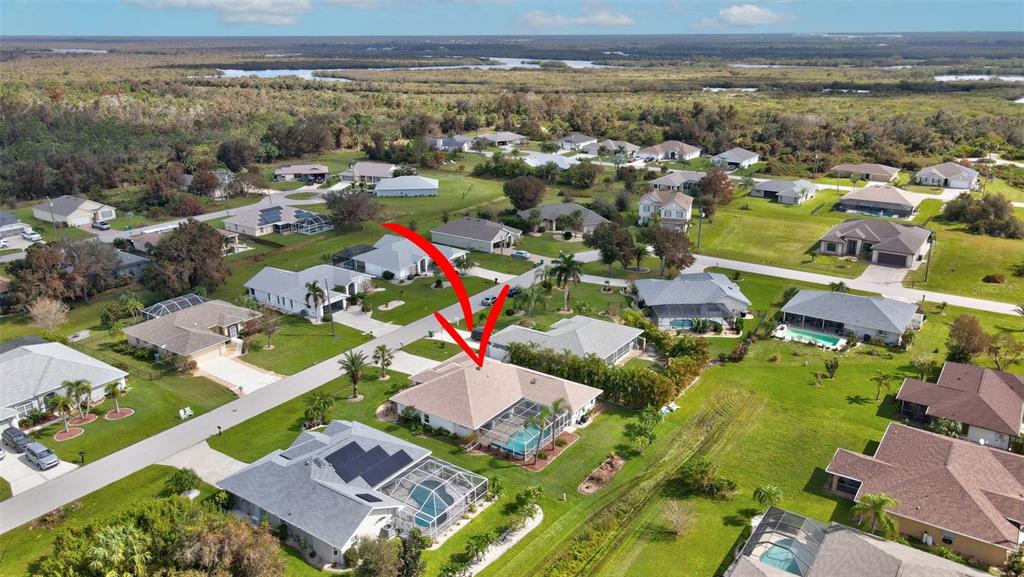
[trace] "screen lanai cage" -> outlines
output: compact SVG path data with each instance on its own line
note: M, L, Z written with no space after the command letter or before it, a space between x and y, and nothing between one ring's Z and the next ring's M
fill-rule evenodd
M406 529L418 528L423 534L433 537L442 532L459 519L470 506L486 496L488 483L486 478L429 456L409 471L380 489L381 493L401 502L405 505L397 515L398 525Z
M801 577L806 575L815 560L827 533L827 527L822 523L780 509L770 508L763 517L744 546L741 554L758 559L762 562Z
M478 431L477 446L503 453L513 458L524 460L532 456L546 443L551 442L569 424L570 412L564 411L557 415L549 413L545 423L536 422L538 417L548 407L524 398L517 402L481 427Z

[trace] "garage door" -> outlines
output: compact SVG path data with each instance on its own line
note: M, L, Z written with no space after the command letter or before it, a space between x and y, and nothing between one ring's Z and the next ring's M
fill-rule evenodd
M877 264L904 267L906 266L906 261L907 257L903 255L891 253L879 252L877 254Z

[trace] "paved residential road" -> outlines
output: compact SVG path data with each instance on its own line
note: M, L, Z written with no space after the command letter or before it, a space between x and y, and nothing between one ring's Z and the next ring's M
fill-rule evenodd
M310 391L342 375L336 360L346 351L338 351L338 355L213 410L54 479L0 503L0 534L9 531L41 515L123 478L149 465L161 462L217 434L218 427L229 428ZM377 345L385 344L395 349L426 336L428 331L441 331L432 314L370 341L355 349L370 356ZM479 303L483 297L497 295L500 285L495 286L471 297L474 313L482 308ZM510 285L530 285L533 281L536 268L512 279ZM456 304L442 310L442 314L451 321L462 318L460 305Z

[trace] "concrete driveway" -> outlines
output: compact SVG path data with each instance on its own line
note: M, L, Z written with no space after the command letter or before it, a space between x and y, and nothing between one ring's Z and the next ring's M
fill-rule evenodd
M388 322L379 321L364 313L355 306L349 309L333 312L332 317L334 322L347 326L371 335L375 337L378 337L398 329L400 325Z
M909 270L905 268L887 266L871 264L865 270L856 280L881 284L893 284L902 286L902 282Z
M390 369L411 375L432 368L440 363L434 360L407 353L400 350L394 352L394 358Z
M43 484L47 481L56 478L77 468L77 465L62 461L57 467L44 471L40 471L33 465L29 463L25 454L19 454L8 451L6 455L0 462L0 477L6 480L11 486L12 494L16 495Z
M188 468L194 470L204 482L215 484L244 468L247 464L213 449L208 445L205 440L166 459L160 463L178 468Z
M206 374L236 390L241 395L248 394L278 381L282 377L254 366L234 357L219 356L201 360L197 364L197 369L201 372Z

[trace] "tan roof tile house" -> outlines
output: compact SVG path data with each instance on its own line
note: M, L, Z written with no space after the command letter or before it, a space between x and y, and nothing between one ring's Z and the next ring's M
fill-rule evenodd
M414 385L391 397L399 413L414 412L423 424L446 430L462 437L477 435L476 445L522 459L538 451L538 442L547 443L567 427L577 424L594 406L601 393L600 389L491 359L479 367L466 354L461 354L431 369L426 370L410 377ZM550 408L560 398L566 411L552 417L553 421L542 432L538 426L527 425L527 421L546 407Z
M220 355L226 352L224 347L262 316L255 311L218 300L213 300L166 314L126 328L125 333L130 345L151 349L162 355L168 353L196 360L203 357Z
M888 428L874 454L870 456L838 448L826 471L831 475L830 486L834 492L858 501L865 495L883 493L896 499L899 503L888 511L898 522L901 533L931 544L946 546L963 555L994 566L1001 566L1022 541L1021 525L1024 520L1024 456L937 434L893 422Z

